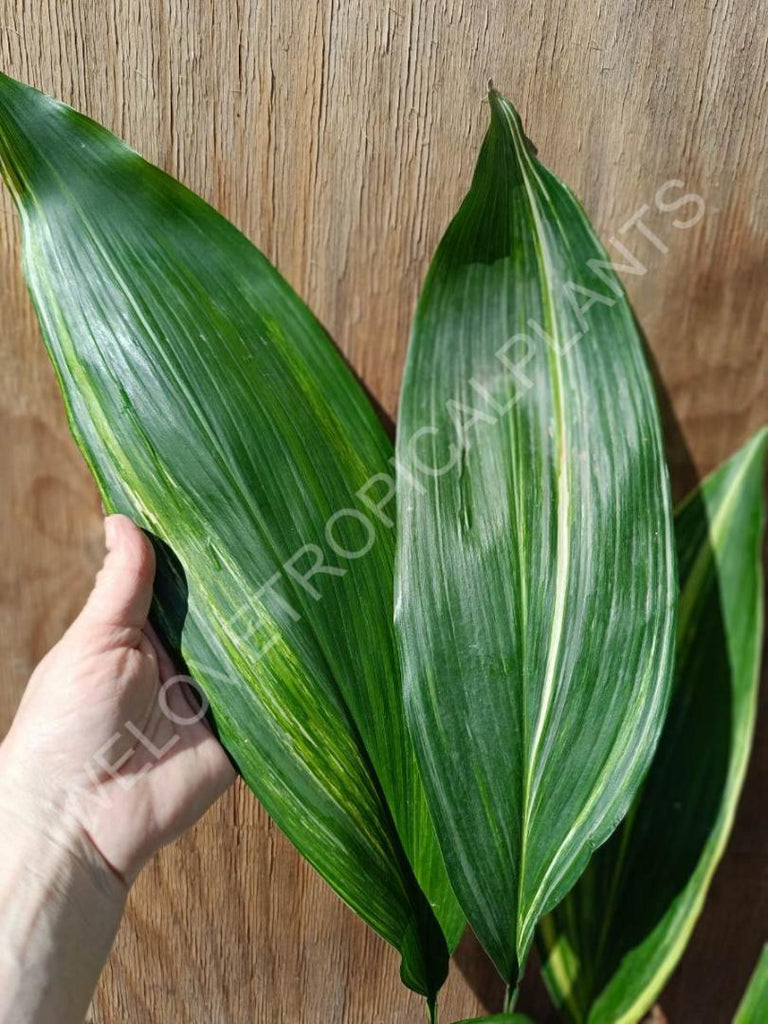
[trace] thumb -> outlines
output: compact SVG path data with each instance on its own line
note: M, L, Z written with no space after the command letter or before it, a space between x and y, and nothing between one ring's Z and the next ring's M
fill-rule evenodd
M155 557L152 545L139 528L124 515L112 515L105 518L105 536L107 551L103 565L97 575L94 587L79 618L91 624L141 629L146 622L151 602L155 568Z

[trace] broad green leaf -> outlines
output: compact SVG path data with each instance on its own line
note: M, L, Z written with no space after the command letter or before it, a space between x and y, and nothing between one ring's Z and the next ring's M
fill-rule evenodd
M360 387L316 320L261 253L208 205L86 117L3 75L0 79L0 162L22 219L24 271L66 402L71 428L100 487L107 509L128 513L156 537L163 552L155 615L164 638L207 693L217 728L243 776L287 835L348 904L401 951L405 983L432 997L446 972L446 948L430 902L453 946L461 929L461 917L446 878L405 726L392 619L394 544L390 443Z
M734 1024L763 1024L768 1018L768 945L763 948L762 953L734 1019Z
M398 431L398 560L396 576L396 620L403 659L406 707L449 875L470 924L507 982L515 984L539 918L562 898L626 811L652 756L667 704L673 648L676 595L672 518L658 413L642 347L625 295L582 209L568 190L534 157L513 107L492 91L490 124L469 193L438 248L421 296L410 342Z
M761 542L764 518L763 479L768 433L765 429L702 483L676 512L676 533L681 593L673 698L656 755L644 786L621 828L596 854L578 885L542 925L540 933L548 954L543 968L552 994L575 1020L599 1024L629 1024L640 1019L653 1003L680 958L702 908L710 880L725 848L745 774L755 721L763 619L762 599Z

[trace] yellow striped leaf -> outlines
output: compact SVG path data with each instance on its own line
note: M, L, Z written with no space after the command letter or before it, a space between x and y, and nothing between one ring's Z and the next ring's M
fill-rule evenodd
M744 779L755 722L763 621L761 546L765 514L763 486L768 430L763 430L703 482L676 511L676 534L680 579L680 609L673 697L657 753L641 792L621 828L595 856L580 882L566 899L541 925L545 977L555 999L574 1020L598 1024L629 1024L639 1021L655 1000L681 956L703 906L709 884L726 845Z
M469 192L437 250L421 296L411 338L398 423L398 547L395 615L403 659L407 711L449 876L470 924L508 983L515 985L539 918L562 898L625 813L651 760L667 703L673 650L676 592L671 509L658 412L638 333L622 287L576 198L536 158L512 106L492 90L491 121Z
M0 162L22 219L24 271L65 400L71 428L98 483L106 508L129 514L156 537L161 555L154 617L166 642L206 692L219 733L245 779L292 841L349 905L402 953L405 983L433 999L447 969L447 950L436 916L453 946L463 923L446 877L405 726L392 618L394 548L391 446L362 390L311 313L258 250L213 209L91 120L21 84L0 75Z

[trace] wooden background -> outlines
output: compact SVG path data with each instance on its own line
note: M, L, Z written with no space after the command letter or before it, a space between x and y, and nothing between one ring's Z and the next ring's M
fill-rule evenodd
M483 92L488 77L517 104L543 159L575 188L606 241L647 203L645 220L669 249L664 254L634 229L623 239L649 269L626 280L662 383L673 473L678 494L732 451L766 418L767 147L766 76L768 8L755 0L567 2L563 0L369 0L365 3L258 0L0 0L1 69L56 95L98 119L216 205L262 248L317 312L384 409L394 416L411 312L430 255L466 187L487 118ZM95 1022L361 1024L421 1021L421 1005L397 983L397 957L362 926L300 859L241 786L218 804L192 834L157 858L141 877L92 1009ZM97 496L71 440L18 268L18 233L6 194L0 204L2 523L1 541L0 734L6 728L32 667L78 611L99 561L102 539ZM768 692L764 691L756 753L733 839L694 940L660 1003L674 1024L727 1022L768 930ZM476 948L466 941L443 1000L444 1021L498 1007L499 990ZM668 179L681 180L707 202L704 220L685 231L654 209L656 190ZM535 984L522 1000L546 1019Z

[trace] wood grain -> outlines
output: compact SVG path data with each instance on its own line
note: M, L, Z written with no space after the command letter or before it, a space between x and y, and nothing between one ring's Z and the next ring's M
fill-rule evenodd
M394 417L410 317L429 257L466 187L486 121L483 90L488 77L517 104L543 159L575 188L604 239L620 238L647 270L624 275L661 381L675 488L680 494L743 441L766 417L768 146L766 120L768 9L763 0L568 3L564 0L372 0L368 3L164 0L0 0L1 69L78 106L212 202L264 250L321 317L383 410ZM141 876L92 1008L93 1022L396 1024L421 1020L421 1007L398 983L396 955L364 928L300 859L242 787L235 788L190 835L160 855ZM67 432L61 405L18 270L18 233L6 194L0 202L2 500L0 730L6 729L31 668L77 612L99 560L102 540L98 499ZM756 753L734 838L693 943L661 1001L670 1022L713 1024L729 1020L768 929L768 830L763 809L768 773L768 695L764 693ZM462 947L442 1004L444 1021L498 1007L498 985L470 940ZM688 230L672 226L694 210L660 211L656 192L671 179L704 197L706 215ZM530 983L522 1002L547 1019L540 991ZM624 224L639 211L660 244Z

